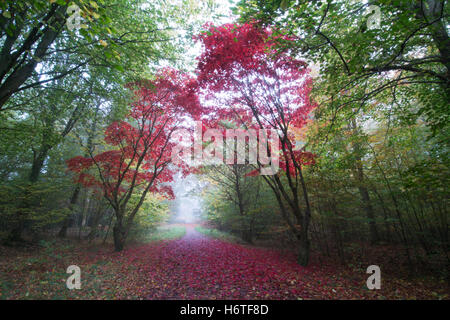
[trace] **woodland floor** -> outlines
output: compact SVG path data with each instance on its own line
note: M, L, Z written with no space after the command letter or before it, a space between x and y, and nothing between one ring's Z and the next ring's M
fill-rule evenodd
M382 284L380 290L367 290L366 281L368 276L363 268L336 267L331 264L313 262L307 267L301 267L296 262L294 254L278 250L248 246L208 237L200 233L191 225L186 225L186 234L178 239L155 241L144 244L132 244L120 253L113 252L111 246L71 246L60 243L56 246L50 246L38 249L32 248L19 250L15 248L0 247L0 299L295 299L449 299L448 290L444 282L424 280L408 280L390 277L382 272ZM81 268L81 290L67 290L65 283L69 275L65 272L67 267L74 264Z

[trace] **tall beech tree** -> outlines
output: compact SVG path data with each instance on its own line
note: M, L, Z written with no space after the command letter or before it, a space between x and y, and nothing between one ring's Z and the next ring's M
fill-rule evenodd
M188 116L198 117L200 110L200 104L192 86L193 80L188 76L171 69L165 69L153 80L144 80L128 85L137 97L125 121L115 122L108 126L105 132L105 143L110 146L109 150L97 153L91 151L89 157L78 156L69 160L68 165L69 169L76 174L76 182L88 187L101 189L104 197L115 211L116 221L113 231L115 250L120 252L123 248L134 218L149 192L165 193L168 197L174 197L170 186L164 183L172 181L176 168L170 165L172 149L175 145L172 136L173 132L183 124L183 119ZM138 201L130 202L131 197L137 197Z
M271 31L262 29L252 24L226 24L218 27L211 25L197 38L204 44L204 50L199 59L198 70L198 79L201 90L207 100L226 106L240 106L250 111L259 129L272 129L277 131L281 147L280 154L271 154L272 150L268 147L268 154L280 157L281 173L263 176L275 194L283 217L299 242L298 262L302 265L308 265L310 246L308 231L311 212L307 189L303 176L303 165L311 163L312 155L299 148L296 144L292 133L293 127L300 128L307 122L309 113L314 107L309 98L311 78L309 77L306 63L283 54L278 54L274 49L274 41L270 40ZM230 114L228 110L217 108L217 115ZM260 169L262 164L258 162Z
M156 64L161 60L176 60L181 53L183 41L176 33L175 29L185 29L185 23L179 16L196 17L198 10L194 10L192 4L182 3L168 5L161 1L129 0L89 1L77 0L73 1L63 0L21 0L21 1L0 1L0 113L16 107L12 100L15 96L19 96L31 88L39 88L44 84L66 77L71 74L81 76L87 72L92 75L99 71L110 76L110 81L124 83L137 74L141 76L150 70L149 66ZM77 11L80 17L80 26L69 27L77 22ZM67 55L61 67L61 54ZM73 6L77 6L79 11L67 10ZM199 24L195 18L190 24Z

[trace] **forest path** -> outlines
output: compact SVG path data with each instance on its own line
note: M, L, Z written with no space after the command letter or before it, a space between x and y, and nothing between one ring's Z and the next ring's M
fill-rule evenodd
M161 241L127 249L118 255L119 259L123 260L122 275L118 280L122 282L128 295L132 292L134 297L140 297L144 299L293 299L316 298L326 299L347 296L350 283L336 285L336 277L325 267L312 265L305 268L298 265L294 255L287 255L275 250L241 245L211 238L196 231L194 224L185 224L186 233L181 239ZM353 291L352 296L358 295Z
M339 269L335 265L313 262L307 268L297 265L295 255L278 250L243 245L209 237L195 230L195 225L185 224L186 232L184 236L178 239L153 241L143 244L131 244L120 252L113 252L111 246L89 250L85 248L69 249L46 249L48 257L37 259L35 252L23 253L19 256L7 255L9 260L0 265L0 297L27 299L31 297L39 299L184 299L360 299L390 298L395 299L407 297L434 298L428 289L390 280L384 280L382 290L368 290L366 286L367 276L364 269L354 270L343 267ZM72 264L78 265L82 271L82 290L67 290L64 282L67 278L66 267Z
M209 238L204 235L196 230L195 228L199 225L197 224L186 224L182 225L186 228L186 233L182 239L190 241L204 240Z

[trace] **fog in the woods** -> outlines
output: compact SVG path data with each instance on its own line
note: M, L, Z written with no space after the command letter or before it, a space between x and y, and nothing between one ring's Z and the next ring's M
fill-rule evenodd
M181 173L174 177L174 181L172 185L175 196L175 198L172 202L173 214L171 218L171 222L186 223L191 223L198 222L201 218L201 200L200 193L203 187L202 183L198 179L195 175L189 175L183 179Z

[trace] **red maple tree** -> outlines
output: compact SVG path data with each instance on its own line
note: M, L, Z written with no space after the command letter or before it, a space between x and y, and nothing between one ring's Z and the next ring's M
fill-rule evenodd
M118 121L111 124L106 128L104 140L109 146L109 150L96 154L92 151L89 157L77 156L67 161L69 170L76 174L76 182L80 183L87 187L96 188L100 190L115 212L116 222L113 229L114 241L116 251L122 250L133 220L148 192L156 192L165 194L169 197L173 197L172 189L167 183L173 180L174 171L182 169L186 173L186 166L175 167L170 165L172 150L176 142L171 138L174 131L183 125L183 119L187 116L198 118L201 111L199 101L194 89L195 80L191 77L172 69L167 68L160 72L154 80L143 80L127 85L134 92L135 100L131 106L131 110L124 121ZM132 197L137 197L138 202L129 202Z
M253 117L253 125L261 129L277 130L281 148L280 153L272 156L279 156L282 172L274 175L262 175L275 194L283 217L299 241L300 249L298 259L300 264L307 265L309 258L309 246L308 229L311 212L307 189L302 172L303 165L314 163L314 156L297 146L291 130L293 127L300 128L305 125L314 106L309 97L312 79L308 75L309 70L306 63L276 49L274 39L280 36L267 29L263 29L254 24L226 24L221 26L207 25L207 29L195 38L203 44L204 50L199 58L198 73L199 90L210 109L211 116L220 119L236 116L245 128L249 126L248 119L243 119L236 110L247 109ZM268 154L273 150L267 145ZM258 162L259 170L263 165Z

